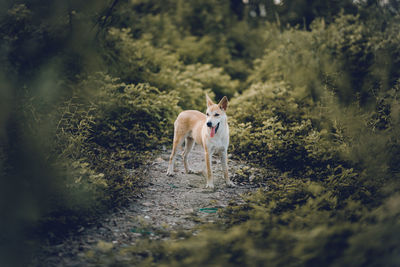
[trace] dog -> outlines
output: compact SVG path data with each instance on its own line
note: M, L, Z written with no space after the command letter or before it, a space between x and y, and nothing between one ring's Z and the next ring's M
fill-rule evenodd
M221 161L225 182L230 187L235 185L229 178L228 172L227 153L229 142L229 130L226 112L228 105L228 100L225 95L218 104L214 103L206 93L207 110L205 114L196 110L187 110L180 113L174 123L174 134L172 151L170 156L167 176L173 176L175 165L175 156L178 148L185 139L185 146L183 154L184 169L186 173L195 173L189 169L187 159L188 155L192 148L195 142L203 147L206 166L206 180L207 178L206 188L214 189L214 182L211 167L213 153L219 153L221 156Z

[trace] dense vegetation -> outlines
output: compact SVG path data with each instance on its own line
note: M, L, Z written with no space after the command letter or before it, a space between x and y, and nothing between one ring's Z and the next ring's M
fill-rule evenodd
M400 157L400 27L397 1L263 1L257 0L151 1L39 1L3 1L0 5L0 77L2 84L0 114L0 210L2 214L0 240L0 262L6 265L21 264L28 259L38 235L47 239L59 235L66 229L94 219L111 208L125 203L129 197L138 192L143 179L139 168L161 145L170 145L174 119L181 109L205 109L204 91L218 98L226 94L230 99L231 154L262 169L272 166L283 174L272 179L258 175L259 180L265 179L268 186L247 197L245 205L228 207L221 215L221 221L205 230L199 236L168 244L156 242L123 250L123 255L100 255L97 260L122 264L138 264L136 254L146 255L146 264L169 265L339 265L398 265L400 199L398 194ZM244 172L243 179L248 179L251 173Z

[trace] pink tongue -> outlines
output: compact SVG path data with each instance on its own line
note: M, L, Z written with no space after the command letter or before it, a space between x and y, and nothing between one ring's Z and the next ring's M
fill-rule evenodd
M215 131L216 127L211 127L211 131L210 136L213 137L214 137L215 133Z

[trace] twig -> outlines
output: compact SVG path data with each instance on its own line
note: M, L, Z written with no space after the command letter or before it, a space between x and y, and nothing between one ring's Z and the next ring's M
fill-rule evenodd
M111 15L114 8L117 4L120 1L118 0L114 0L109 9L108 9L104 19L101 24L99 28L99 29L96 34L96 39L100 31L100 29L103 29L108 19ZM100 21L103 16L100 16L95 25L94 24L94 28Z

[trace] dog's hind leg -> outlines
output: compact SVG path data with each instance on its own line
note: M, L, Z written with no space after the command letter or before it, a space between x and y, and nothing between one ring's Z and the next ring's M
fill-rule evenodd
M224 176L226 184L228 187L232 187L236 185L229 179L228 170L227 155L227 151L223 151L221 154L221 163Z
M187 159L188 155L193 147L194 143L194 139L190 137L187 137L185 141L185 148L183 154L183 159L185 171L187 173L195 173L189 169Z
M177 133L175 130L173 142L173 146L169 161L169 167L168 165L167 175L169 176L173 176L174 171L175 167L175 156L178 148L182 143L184 139L184 136Z

